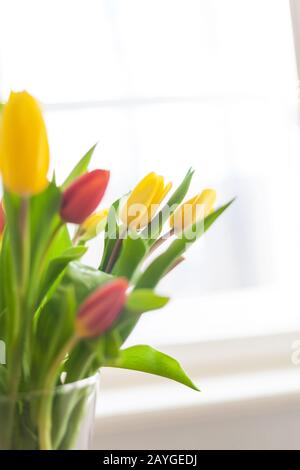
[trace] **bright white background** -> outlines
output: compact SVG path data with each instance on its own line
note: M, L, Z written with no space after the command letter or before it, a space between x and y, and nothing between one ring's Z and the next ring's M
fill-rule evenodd
M235 204L197 245L191 249L186 261L160 285L160 290L175 299L164 312L150 314L142 320L130 341L146 341L155 346L168 343L176 345L297 331L300 327L299 282L299 260L300 142L297 79L289 5L286 0L0 0L0 98L6 99L10 90L27 89L43 102L48 127L52 161L59 178L63 178L89 147L99 141L93 166L111 169L111 182L104 204L129 190L147 171L154 170L178 184L190 165L196 169L191 195L207 187L216 187L220 204L237 195ZM100 244L97 240L93 245L87 261L96 263L100 255ZM286 353L289 358L290 347L288 343Z
M27 89L38 97L45 106L53 162L59 177L63 177L90 146L99 141L93 165L111 169L112 179L105 203L128 191L145 172L153 170L178 183L190 165L196 169L192 193L207 187L216 187L220 204L233 196L238 196L235 205L191 251L186 262L161 285L161 290L177 298L197 298L197 302L189 303L189 310L198 310L201 305L201 296L205 293L205 303L199 316L199 331L205 331L209 321L208 333L213 335L213 327L221 320L217 317L212 322L205 313L207 301L220 303L220 296L245 288L281 289L298 281L298 244L300 232L297 214L299 158L300 150L297 113L297 84L289 6L286 0L171 0L155 1L135 0L74 0L70 1L0 0L0 94L4 100L11 90ZM100 254L100 243L95 242L87 261L95 263ZM263 329L272 329L272 319L266 307L259 317L264 316ZM237 319L232 319L232 329L238 330ZM240 315L242 329L248 321Z

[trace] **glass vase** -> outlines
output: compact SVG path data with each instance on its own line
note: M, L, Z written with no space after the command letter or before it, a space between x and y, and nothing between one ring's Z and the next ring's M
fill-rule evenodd
M19 394L15 397L0 394L0 450L67 450L71 449L88 450L90 443L93 429L95 413L95 406L99 380L99 373L93 376L79 381L58 386L52 392L42 391L34 391Z

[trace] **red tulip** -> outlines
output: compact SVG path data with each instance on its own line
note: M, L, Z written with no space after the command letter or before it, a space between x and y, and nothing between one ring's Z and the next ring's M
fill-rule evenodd
M110 282L99 288L86 299L79 309L76 319L75 328L77 336L81 338L91 338L99 336L109 329L118 317L126 301L126 291L128 287L128 283L123 277Z
M62 202L60 212L62 219L66 222L80 224L96 209L104 194L109 180L110 173L106 170L94 170L76 179L64 192L62 196Z
M1 236L4 230L5 224L5 215L2 203L0 201L0 234Z

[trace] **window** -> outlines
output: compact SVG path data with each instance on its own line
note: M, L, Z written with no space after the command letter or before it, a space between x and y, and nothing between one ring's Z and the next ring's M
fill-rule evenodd
M300 226L294 216L299 202L299 130L297 120L297 87L289 2L269 0L103 0L0 0L0 93L4 100L11 89L27 88L44 103L53 160L60 179L69 171L75 162L90 146L99 141L94 165L111 169L112 179L105 203L112 201L117 194L124 193L147 171L154 169L177 183L191 165L196 169L192 192L207 186L216 187L220 202L237 195L234 206L189 253L188 261L161 283L160 290L176 298L163 315L159 334L155 314L142 320L134 338L161 341L193 341L226 335L245 335L292 329L298 326L295 283L298 277ZM88 261L93 262L100 252L98 240ZM167 328L171 318L174 317L172 332ZM290 308L286 308L286 298L290 299Z

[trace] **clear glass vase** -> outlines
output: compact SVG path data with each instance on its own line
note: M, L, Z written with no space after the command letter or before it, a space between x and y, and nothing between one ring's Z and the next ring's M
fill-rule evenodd
M0 395L0 450L61 450L76 449L85 450L89 448L94 422L95 406L99 380L99 373L93 376L80 381L56 387L53 392L41 391L33 391L29 393L23 393L14 398L10 396Z

